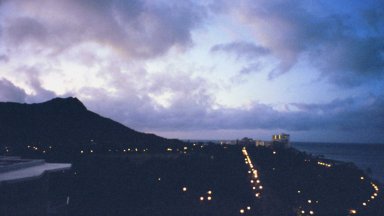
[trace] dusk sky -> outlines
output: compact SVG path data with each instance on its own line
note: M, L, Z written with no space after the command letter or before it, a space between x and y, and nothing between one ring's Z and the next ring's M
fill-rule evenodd
M237 139L245 136L260 139L270 140L273 133L288 132L293 141L307 141L384 143L384 3L380 0L297 1L245 0L190 1L169 0L0 0L0 100L27 103L43 102L56 97L77 97L92 111L120 122L136 130L153 133L170 138L193 139Z

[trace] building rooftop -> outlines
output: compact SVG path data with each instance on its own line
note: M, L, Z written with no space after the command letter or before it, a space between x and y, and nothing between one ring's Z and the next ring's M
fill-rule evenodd
M48 172L52 172L66 170L71 168L71 164L61 163L47 163L43 160L29 159L22 159L19 157L4 157L0 156L0 184L7 182L15 182L28 180L37 178L41 177L44 173Z

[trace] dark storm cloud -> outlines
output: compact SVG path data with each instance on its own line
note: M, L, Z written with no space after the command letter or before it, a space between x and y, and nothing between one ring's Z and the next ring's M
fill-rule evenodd
M26 101L25 100L27 96L26 92L22 89L14 85L13 83L6 79L0 79L0 101L5 101L18 102L22 103Z
M124 53L133 58L144 58L153 57L164 53L174 46L186 47L192 44L190 31L199 26L206 13L203 7L188 1L162 2L129 0L123 1L94 1L86 0L50 1L40 0L28 1L22 0L20 1L6 1L6 5L12 5L13 10L19 10L21 17L9 15L5 16L7 21L4 25L6 39L22 46L26 43L37 43L53 49L54 53L83 42L94 42L118 48ZM44 13L40 13L42 5L44 5Z
M329 7L313 3L318 10L313 10L306 1L267 1L263 0L249 1L234 2L230 1L220 1L219 6L215 5L215 12L222 13L232 13L241 14L241 20L254 29L255 38L259 44L273 53L281 62L270 72L269 77L274 78L289 71L298 62L300 57L307 56L314 66L322 71L323 76L335 83L347 86L363 84L362 76L371 79L383 76L384 70L383 44L384 38L384 25L383 18L379 15L384 13L382 7L373 6L369 9L365 8L351 14L344 14L339 11L332 12ZM357 22L361 19L365 20L367 25ZM259 56L258 52L255 57Z
M322 52L315 58L314 62L322 71L324 75L329 77L334 83L338 83L342 85L351 86L359 85L368 79L382 78L384 74L384 36L382 37L362 38L364 39L356 38L345 38L336 42L331 42L327 45L325 45L327 50Z

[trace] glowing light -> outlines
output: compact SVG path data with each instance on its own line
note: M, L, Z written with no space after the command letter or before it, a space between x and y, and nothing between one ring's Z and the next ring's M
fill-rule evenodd
M312 215L315 213L313 211L309 211L309 214Z
M357 214L357 210L353 209L352 209L348 212L351 214Z
M208 200L210 201L212 198L211 196L208 196L207 199Z
M80 152L82 155L84 153L82 149Z
M367 205L366 202L363 202L362 205L365 206Z
M240 209L240 213L243 214L244 214L245 210L244 212L244 209Z
M250 210L252 208L249 206L247 206L247 210Z
M212 191L210 190L206 193L211 194L212 194Z
M200 198L200 201L204 201L204 197L202 195Z
M188 191L187 190L187 187L183 187L182 190L184 192Z
M312 203L312 201L310 200L308 200L308 203Z
M364 177L362 176L359 178L362 180L364 180Z

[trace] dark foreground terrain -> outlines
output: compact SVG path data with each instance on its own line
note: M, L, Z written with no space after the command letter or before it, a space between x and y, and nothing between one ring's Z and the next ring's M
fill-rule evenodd
M192 143L176 146L169 146L162 150L146 148L111 149L107 152L87 151L82 150L75 157L71 156L72 168L66 176L50 180L55 192L50 195L54 201L56 193L68 199L60 201L68 204L63 211L53 211L48 215L97 216L118 216L123 215L142 216L199 215L203 216L262 215L271 216L316 215L332 216L353 215L382 216L384 211L381 185L371 179L353 165L309 156L294 149L274 149L263 147L232 145L205 145ZM44 153L31 149L27 157L44 158L49 161L55 161L56 154L54 150ZM28 192L19 192L24 195Z
M116 152L108 154L99 154L91 153L83 154L74 162L72 172L73 177L71 187L69 191L70 198L69 215L193 215L310 215L336 216L341 215L361 215L378 216L383 215L383 199L379 184L373 181L354 165L314 158L293 149L285 150L274 150L270 148L214 145L189 145L175 149L167 148L162 152L139 151L132 152ZM249 162L244 154L244 149L249 154ZM249 168L252 162L253 169Z

